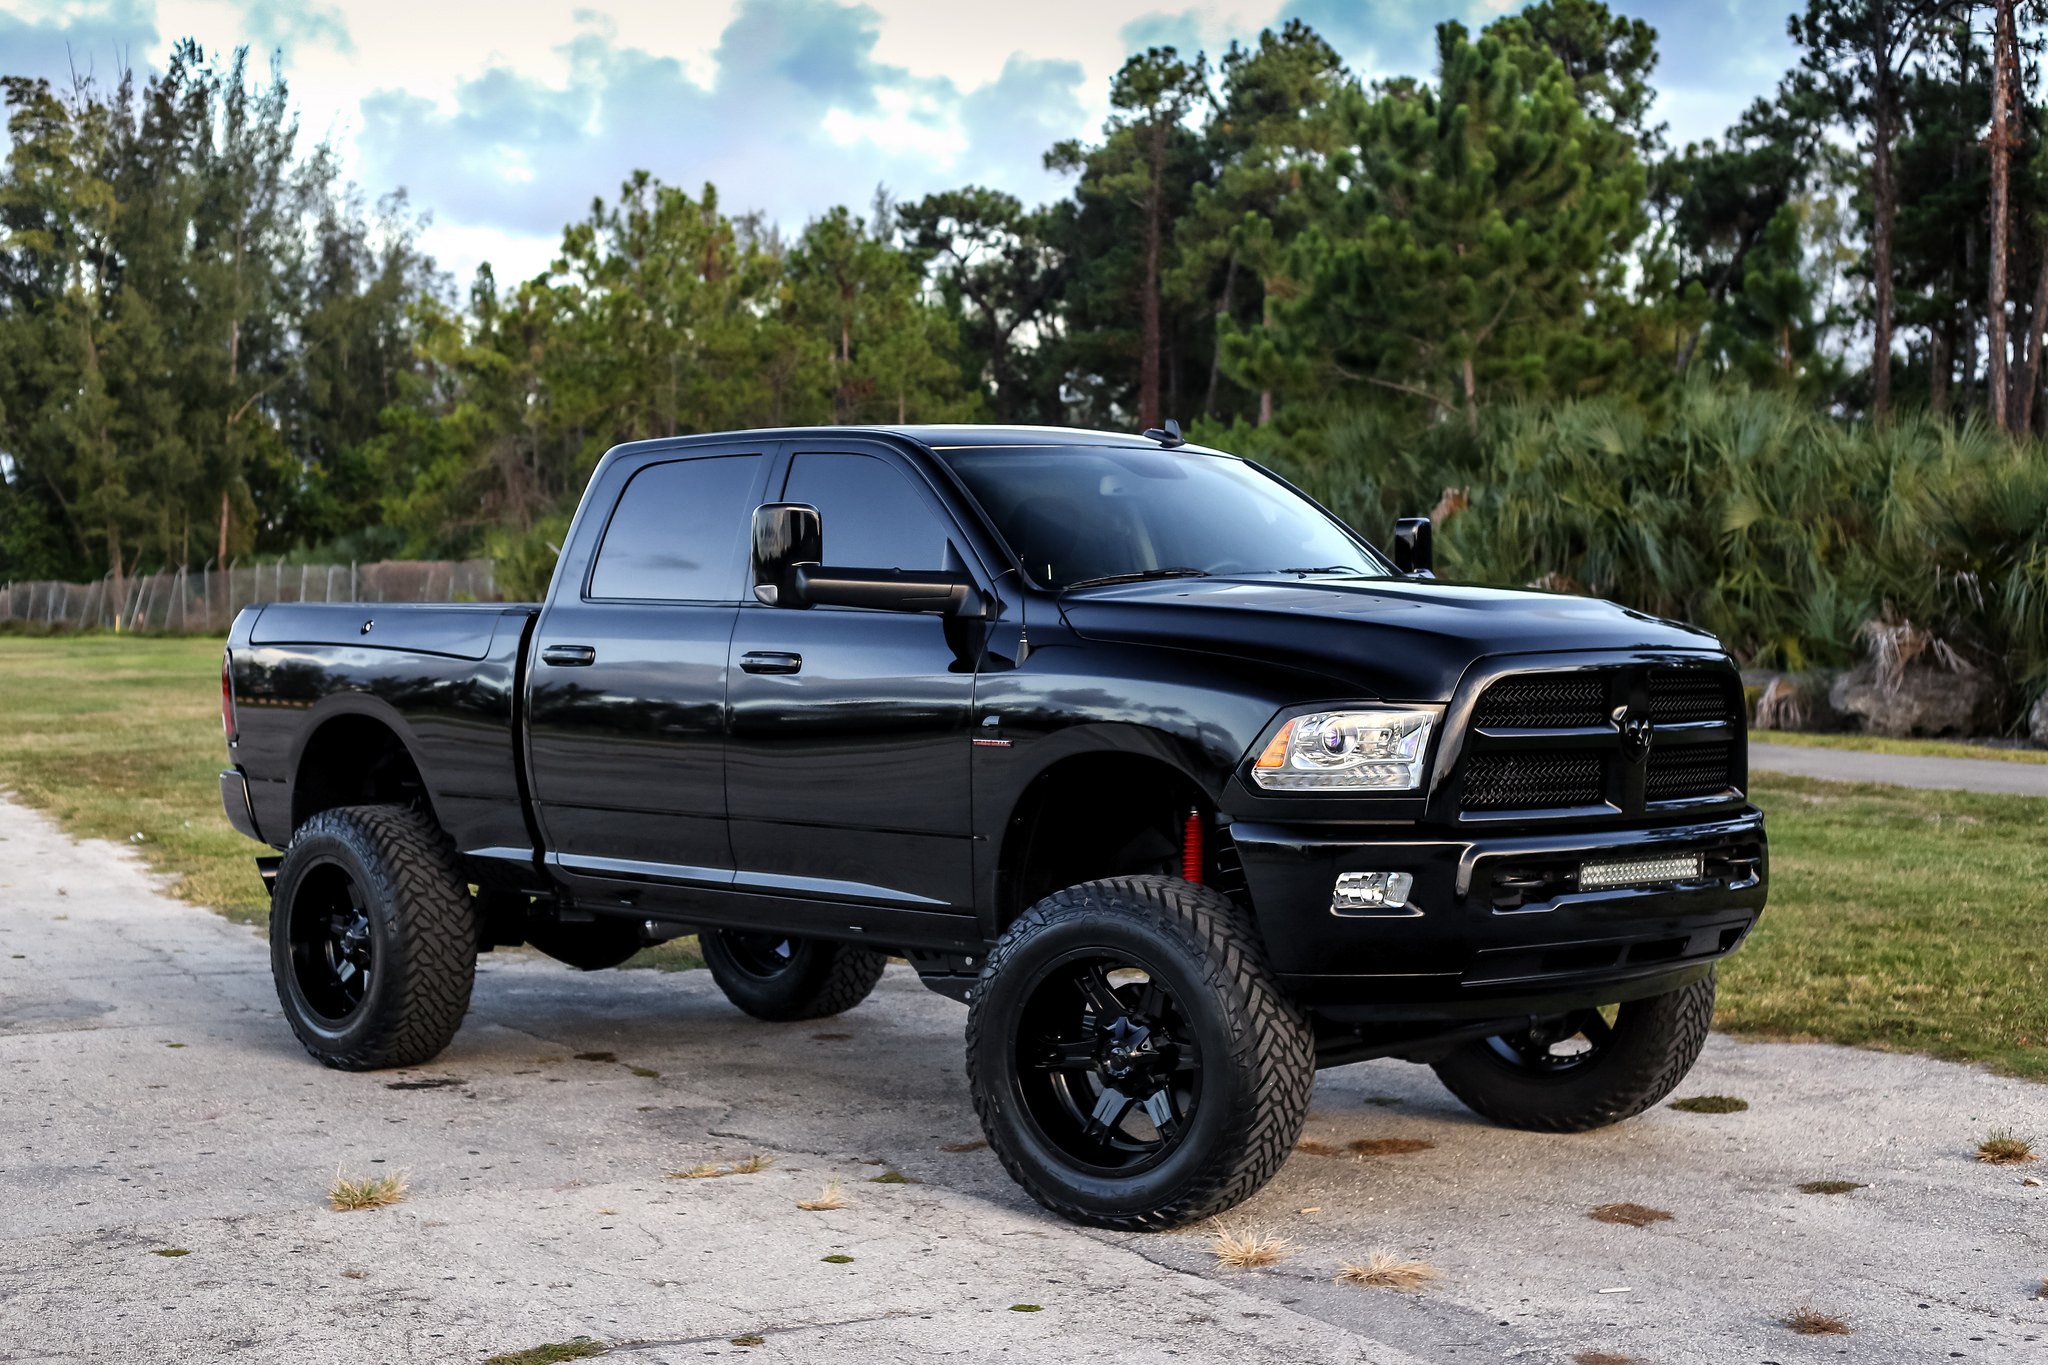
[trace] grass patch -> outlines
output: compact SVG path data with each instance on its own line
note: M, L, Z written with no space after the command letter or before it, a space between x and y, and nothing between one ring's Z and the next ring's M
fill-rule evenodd
M730 1340L729 1344L742 1347L754 1347L766 1344L766 1337L756 1332L735 1337Z
M2048 750L1975 743L1963 741L1897 738L1859 734L1822 734L1798 732L1756 730L1751 733L1752 742L1797 747L1843 750L1923 757L1966 758L2048 765Z
M338 1212L367 1210L392 1206L403 1201L408 1192L407 1177L402 1173L355 1177L344 1176L339 1171L327 1194L330 1209Z
M1671 1102L1669 1107L1684 1112L1706 1114L1726 1114L1746 1111L1750 1107L1747 1101L1738 1097L1722 1095L1703 1095L1684 1098Z
M1404 1257L1388 1249L1373 1249L1362 1262L1347 1262L1342 1265L1334 1278L1336 1282L1364 1287L1386 1288L1413 1292L1440 1277L1440 1272L1428 1263Z
M178 1247L167 1247L153 1250L152 1254L160 1257L171 1258L178 1258L190 1255L189 1249Z
M848 1204L841 1192L841 1182L837 1179L830 1180L820 1194L812 1199L796 1201L796 1205L800 1210L811 1211L833 1211L845 1208Z
M832 1264L848 1264L853 1263L855 1257L845 1254L832 1254L821 1257L821 1262Z
M1758 773L1751 794L1769 814L1773 881L1769 906L1750 942L1721 968L1717 1026L1754 1037L1833 1042L1926 1053L1954 1060L1983 1062L2009 1074L2048 1081L2048 937L2040 933L2048 903L2048 799L1830 783Z
M875 1183L889 1185L905 1185L922 1183L895 1170L889 1170L879 1175L869 1178L868 1183Z
M488 1358L484 1365L555 1365L555 1363L589 1358L604 1354L608 1349L605 1343L586 1337L578 1337L569 1341L543 1344L520 1351L497 1354Z
M220 722L218 679L224 639L81 636L36 639L0 636L0 767L0 788L10 788L26 803L46 811L70 834L130 844L157 870L179 875L173 894L251 924L262 921L269 907L251 859L266 850L232 830L221 809L216 775L227 763Z
M1210 1250L1221 1265L1240 1269L1261 1267L1276 1264L1292 1252L1292 1244L1288 1239L1249 1228L1239 1231L1226 1228L1219 1231L1212 1240Z
M1572 1358L1574 1365L1639 1365L1637 1358L1621 1354L1595 1350L1583 1350L1574 1354Z
M685 935L641 950L621 965L620 970L647 969L672 972L701 969L705 966L696 935Z
M1795 1309L1780 1320L1782 1325L1799 1334L1812 1336L1825 1335L1851 1335L1853 1330L1846 1321L1841 1318L1818 1310L1808 1305L1803 1305Z
M2000 1165L2022 1164L2034 1161L2036 1156L2029 1141L2008 1130L1995 1130L1977 1147L1976 1158L1979 1162Z
M1674 1216L1670 1212L1631 1202L1602 1204L1591 1210L1588 1216L1595 1221L1638 1228L1646 1227L1654 1223L1673 1220Z
M1027 1313L1033 1313L1043 1311L1042 1306L1037 1304L1021 1303L1010 1306L1009 1311Z
M1868 1186L1857 1182L1835 1179L1823 1179L1805 1182L1796 1187L1803 1193L1817 1195L1836 1195L1845 1194Z

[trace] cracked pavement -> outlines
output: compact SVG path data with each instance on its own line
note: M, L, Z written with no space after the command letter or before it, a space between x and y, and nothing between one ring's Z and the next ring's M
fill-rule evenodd
M1394 1156L1296 1155L1271 1187L1223 1221L1287 1236L1293 1254L1264 1271L1222 1271L1207 1251L1210 1228L1144 1237L1081 1231L1040 1212L977 1143L962 1074L962 1010L894 967L870 1001L837 1020L770 1026L738 1014L703 973L576 972L526 953L486 955L468 1023L441 1059L411 1071L348 1075L307 1059L279 1016L260 935L166 896L124 847L66 840L40 815L0 802L0 1361L462 1361L588 1335L626 1359L1410 1362L1570 1362L1579 1351L1618 1352L1645 1362L2034 1361L2048 1356L2048 1187L2048 1163L1998 1168L1973 1161L1974 1143L1997 1126L2048 1140L2048 1088L1915 1057L1715 1039L1681 1094L1736 1093L1753 1107L1729 1116L1659 1110L1613 1130L1571 1138L1498 1131L1466 1115L1423 1068L1379 1061L1320 1075L1308 1135L1339 1150L1355 1139L1408 1138L1431 1146ZM1334 1269L1380 1245L1433 1262L1443 1278L1416 1294L1336 1285ZM331 1213L323 1195L337 1171L406 1174L409 1198L382 1211ZM1850 1320L1854 1336L1800 1338L1776 1320L1805 1302ZM1643 1229L1589 1220L1594 1205L1634 1200L1674 1215ZM771 1156L760 1173L674 1180L668 1173ZM837 1180L848 1207L816 1213L795 1207ZM1845 1196L1800 1194L1802 1180L1857 1181Z

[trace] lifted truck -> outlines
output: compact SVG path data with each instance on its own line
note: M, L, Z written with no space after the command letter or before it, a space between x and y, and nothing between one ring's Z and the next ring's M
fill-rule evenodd
M1596 600L1435 582L1426 521L1400 523L1390 558L1273 474L1165 431L1133 436L1041 428L902 427L763 431L636 443L607 453L588 485L543 605L261 605L237 617L223 664L224 803L236 828L284 853L268 859L273 970L287 1020L314 1058L346 1070L420 1064L448 1045L468 1007L478 952L524 942L583 970L616 966L645 944L696 931L713 977L736 1006L765 1020L817 1019L858 1005L896 953L935 990L967 1003L967 1076L986 1137L1013 1177L1059 1215L1104 1227L1168 1228L1232 1207L1274 1175L1299 1137L1316 1068L1389 1055L1428 1064L1472 1110L1518 1128L1577 1132L1636 1115L1672 1090L1697 1058L1711 1021L1715 963L1742 942L1766 902L1764 819L1746 800L1746 732L1738 674L1709 634Z

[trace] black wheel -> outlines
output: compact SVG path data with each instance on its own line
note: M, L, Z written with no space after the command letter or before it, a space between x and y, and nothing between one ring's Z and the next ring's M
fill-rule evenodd
M274 980L287 1020L311 1055L331 1067L355 1071L422 1063L440 1052L457 1031L469 1005L479 931L476 911L446 838L428 817L408 807L364 806L332 809L315 816L298 830L280 865L272 897L270 936Z
M973 990L967 1033L967 1073L983 1131L1010 1174L1044 1206L1076 1222L1128 1230L1157 1230L1199 1220L1246 1200L1279 1170L1302 1130L1314 1073L1313 1035L1268 971L1257 936L1233 903L1216 891L1166 877L1129 877L1089 883L1055 893L1030 908L999 940Z
M810 1020L838 1014L855 1007L869 995L887 967L887 954L847 944L768 933L757 934L708 929L699 935L700 950L713 977L731 1002L750 1015L769 1021Z
M1465 1044L1434 1065L1439 1078L1460 1101L1479 1114L1506 1126L1551 1132L1577 1132L1605 1126L1639 1114L1669 1094L1690 1070L1705 1043L1713 1013L1715 982L1711 971L1675 991L1602 1009L1586 1009L1540 1022L1529 1030Z

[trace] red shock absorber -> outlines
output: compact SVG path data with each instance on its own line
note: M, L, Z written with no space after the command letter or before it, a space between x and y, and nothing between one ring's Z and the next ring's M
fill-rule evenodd
M1206 859L1203 829L1199 810L1190 808L1184 822L1181 856L1183 879L1197 885L1204 884Z

